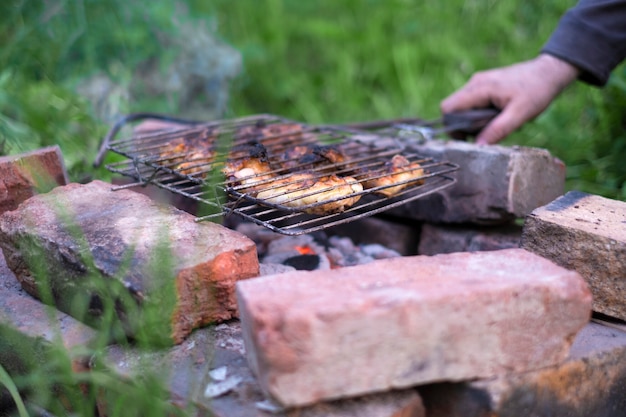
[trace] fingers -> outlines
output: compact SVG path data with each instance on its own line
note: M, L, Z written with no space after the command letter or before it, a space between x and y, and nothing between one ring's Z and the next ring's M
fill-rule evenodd
M492 97L493 86L481 73L477 73L470 79L466 85L446 98L441 102L440 107L442 113L451 113L456 111L467 110L474 108L481 108L493 106Z
M501 109L501 113L488 124L479 134L476 138L476 144L493 144L497 143L519 128L527 121L538 114L540 110L536 106L533 89L528 84L522 65L518 65L481 72L474 74L465 86L442 101L440 106L443 113L448 113L456 111L493 106Z
M476 144L496 144L505 138L510 134L521 127L526 121L526 117L521 115L523 114L518 111L516 111L515 106L512 105L507 107L495 118L476 136Z
M578 77L579 69L557 58L547 55L541 55L534 59L509 66L476 73L470 79L466 85L443 100L440 105L442 113L450 113L456 111L494 106L502 111L476 138L477 143L488 144L497 143L545 110L561 91Z

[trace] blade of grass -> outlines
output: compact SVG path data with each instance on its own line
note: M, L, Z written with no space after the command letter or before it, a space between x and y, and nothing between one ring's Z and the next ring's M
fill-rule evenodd
M9 392L17 408L20 417L30 417L27 411L24 403L15 384L11 378L2 365L0 365L0 382Z

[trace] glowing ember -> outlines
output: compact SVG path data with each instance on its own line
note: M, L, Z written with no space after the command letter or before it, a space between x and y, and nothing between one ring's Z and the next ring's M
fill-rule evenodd
M306 245L307 246L295 246L295 249L302 255L311 255L315 254L315 252L310 246Z

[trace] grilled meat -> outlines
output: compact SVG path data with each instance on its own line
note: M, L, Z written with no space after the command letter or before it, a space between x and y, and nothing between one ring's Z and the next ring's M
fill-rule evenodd
M267 155L267 151L263 145L257 142L247 145L247 152L247 156L243 156L246 152L242 147L233 150L232 155L238 155L239 157L230 159L226 162L222 172L226 177L227 183L231 186L242 185L246 187L237 188L237 191L254 195L259 187L263 187L267 186L266 182L275 176Z
M181 137L169 142L159 153L158 160L160 164L186 175L192 175L207 170L207 164L211 164L215 156L214 139L209 129L201 134L188 137Z
M409 186L413 186L420 185L424 183L423 177L425 173L418 162L411 162L404 156L398 154L393 156L391 160L385 164L382 170L369 174L372 178L365 181L364 185L366 189L371 189L379 187L385 187L378 190L374 190L375 193L388 197L393 197Z
M208 171L209 165L213 162L215 153L214 151L208 149L203 151L197 151L191 154L186 157L186 161L178 164L176 168L181 174L188 175L200 174L203 177Z
M309 214L325 215L344 211L359 201L363 187L357 180L351 177L341 177L334 175L317 178L312 173L295 173L272 183L272 187L259 192L257 198L266 202L299 209ZM327 203L309 207L312 205L323 202Z
M234 136L234 142L230 148L226 160L218 155L218 135L227 133L214 129L193 137L182 137L169 143L159 154L160 163L183 174L205 177L214 164L223 164L222 172L228 185L234 190L248 195L262 201L295 209L311 214L324 215L342 212L359 201L364 188L386 197L393 197L409 187L423 183L424 169L416 162L411 162L399 153L381 167L362 172L355 161L351 162L341 145L322 145L315 143L301 124L291 123L264 124L260 123L229 130ZM341 175L347 172L362 179L363 183L351 176Z
M257 158L246 158L227 162L222 171L226 177L227 183L231 186L241 185L245 187L237 188L237 191L253 195L262 187L268 187L267 181L275 176L269 162L261 160Z
M303 170L309 170L326 166L330 169L337 170L337 165L346 162L346 157L337 146L328 145L308 144L306 145L298 145L290 148L284 152L282 159L282 166L287 169L292 169L297 168Z
M292 142L301 140L304 128L301 124L293 123L279 123L266 125L265 122L253 125L245 126L238 129L237 128L236 135L239 138L258 141L263 140L266 145L273 142L284 143Z

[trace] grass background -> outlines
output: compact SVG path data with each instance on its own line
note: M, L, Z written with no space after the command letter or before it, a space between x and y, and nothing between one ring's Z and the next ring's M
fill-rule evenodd
M139 2L116 0L6 0L0 3L0 154L12 154L52 144L60 145L73 181L109 177L108 171L91 167L99 143L117 114L135 111L155 111L181 116L232 117L258 113L271 113L311 123L340 123L402 117L437 118L439 102L459 87L476 71L535 57L564 11L575 3L568 0L538 1L450 0L443 2L407 0L194 0ZM623 161L626 150L626 66L616 69L607 87L601 90L578 83L567 90L542 116L508 138L503 144L545 147L567 164L567 187L622 200L626 198L626 165ZM66 369L67 359L61 357L42 370L34 367L27 376L16 380L19 389L43 383L42 391L56 382L72 387L72 374ZM117 415L158 415L164 412L154 401L133 401L133 397L149 396L155 390L138 384L129 391L128 406L116 404ZM98 76L109 81L99 98L87 97L80 88ZM93 399L71 396L80 415L89 415ZM181 89L191 80L198 83L191 107ZM117 388L108 376L96 374L90 384ZM225 48L242 62L222 62L215 53ZM222 98L219 84L228 86L228 101ZM171 85L172 74L185 77ZM55 398L43 396L43 404Z
M570 0L509 2L477 0L452 0L444 2L423 2L407 0L354 0L305 2L297 0L190 0L141 4L116 0L41 1L9 0L0 5L2 20L0 63L0 139L7 154L52 143L61 145L73 180L108 175L89 167L98 144L111 122L94 111L94 104L77 93L77 85L99 73L113 81L117 89L103 98L110 112L155 111L184 116L189 112L175 90L159 94L147 85L146 67L152 68L151 77L166 77L168 69L180 61L181 49L192 47L210 56L215 46L197 40L206 32L234 48L242 57L242 69L224 68L237 75L228 81L229 102L219 108L220 116L233 117L256 113L272 113L311 123L338 123L410 116L437 118L439 102L465 82L473 72L534 57L566 9L575 3ZM625 151L626 70L623 65L615 71L608 87L601 90L578 83L563 94L547 112L512 136L504 143L545 147L568 165L568 187L620 199L626 198L626 165L621 162ZM219 63L209 62L203 66L218 72ZM199 113L208 120L216 114Z

